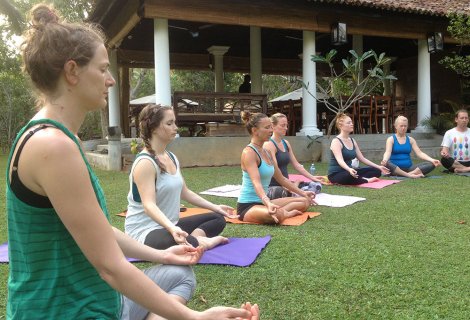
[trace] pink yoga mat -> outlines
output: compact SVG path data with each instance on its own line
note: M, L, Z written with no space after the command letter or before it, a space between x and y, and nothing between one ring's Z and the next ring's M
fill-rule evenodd
M307 178L302 175L296 174L289 174L289 180L293 182L298 182L296 181L303 182L310 182L311 180Z
M379 181L357 185L357 187L366 188L376 189L380 189L390 185L395 184L401 182L401 180L379 180Z

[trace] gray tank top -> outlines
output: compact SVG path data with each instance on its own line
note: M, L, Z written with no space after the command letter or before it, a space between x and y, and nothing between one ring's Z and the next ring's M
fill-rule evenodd
M137 189L133 181L133 172L138 162L143 161L151 161L155 168L156 174L155 191L156 203L159 208L168 218L175 225L179 220L180 200L183 183L178 160L173 154L167 151L169 155L175 162L177 169L175 174L166 173L162 173L160 169L151 155L144 153L139 154L133 163L129 177L129 192L127 197L128 201L127 213L125 223L125 233L143 244L146 237L152 230L164 228L146 214Z

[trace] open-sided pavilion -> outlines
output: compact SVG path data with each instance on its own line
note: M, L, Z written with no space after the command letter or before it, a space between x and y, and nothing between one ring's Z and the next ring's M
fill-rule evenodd
M360 53L370 49L393 58L393 63L388 67L395 72L399 80L394 86L386 85L387 94L414 95L417 106L417 132L425 132L427 128L420 126L420 121L431 115L431 105L443 99L458 96L458 78L437 64L438 56L428 53L427 37L430 33L443 32L446 48L455 46L456 42L447 34L448 12L470 13L470 3L465 0L300 0L206 0L202 1L174 0L97 0L89 20L101 24L108 37L108 44L112 71L119 84L111 90L109 105L109 126L123 128L124 135L128 136L129 68L155 68L155 102L171 105L170 69L213 70L215 79L215 92L220 94L223 90L223 71L251 73L253 94L262 94L262 74L281 74L301 76L304 83L314 84L323 71L309 58L317 52L325 53L332 49L330 34L332 24L341 22L347 25L348 43L336 48L341 56L345 56L351 48ZM302 105L302 125L297 135L321 135L317 122L317 104L315 99L304 90Z

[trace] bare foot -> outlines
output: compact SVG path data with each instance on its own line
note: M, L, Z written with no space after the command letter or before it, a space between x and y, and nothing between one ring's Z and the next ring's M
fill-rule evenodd
M408 173L410 174L413 175L420 177L423 177L424 176L421 170L419 169L421 168L417 168L412 171Z
M203 247L204 250L208 250L213 248L219 245L228 243L228 239L224 237L220 236L210 237L212 238L207 237L199 236L197 237L196 237L201 247Z
M409 177L414 179L419 178L423 178L424 176L422 173L420 174L410 174L410 175Z
M286 218L295 217L293 216L301 215L303 212L299 210L296 209L286 212Z
M376 177L371 177L373 178L364 178L369 182L367 183L376 182L380 180L380 179Z
M277 224L278 223L281 223L283 220L302 214L303 212L296 209L290 211L286 211L286 210L282 208L278 208L276 213L274 215L278 220Z

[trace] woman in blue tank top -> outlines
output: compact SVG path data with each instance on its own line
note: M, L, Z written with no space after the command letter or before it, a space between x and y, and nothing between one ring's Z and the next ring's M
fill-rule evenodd
M386 149L381 164L385 166L390 170L391 174L412 178L419 178L431 172L433 169L441 164L439 160L432 158L421 150L418 146L416 140L406 134L408 127L408 119L403 116L398 116L396 119L394 124L396 132L393 136L389 137L386 142ZM410 154L412 150L415 152L416 156L423 160L427 161L413 165Z
M313 192L305 191L299 189L294 184L284 177L269 153L263 147L263 143L267 141L272 133L272 125L269 119L265 114L259 113L242 112L242 118L251 137L250 144L244 148L241 158L242 178L242 185L240 194L237 205L237 212L240 220L268 224L272 224L281 222L285 219L302 213L307 210L310 205L314 203L313 199L315 195ZM290 191L299 195L299 197L289 197L272 200L267 196L268 186L273 176L281 185Z
M380 166L374 163L363 156L356 141L349 136L354 131L353 123L350 117L345 114L338 114L336 118L336 126L340 132L332 141L330 146L331 156L328 171L328 177L331 182L336 184L355 185L377 181L381 174L381 173L388 174L389 170L383 166ZM356 158L369 167L354 168L352 165L352 160Z
M288 141L284 139L288 128L288 124L287 117L281 113L276 113L271 116L270 119L273 126L273 133L269 141L264 144L264 148L271 153L273 159L275 158L276 162L284 177L288 178L288 167L289 163L303 176L311 180L311 182L307 182L295 183L300 188L319 193L322 187L321 184L326 182L325 178L321 176L313 176L298 162ZM270 184L269 183L268 196L272 199L288 196L287 192L279 184L276 179L272 178Z

